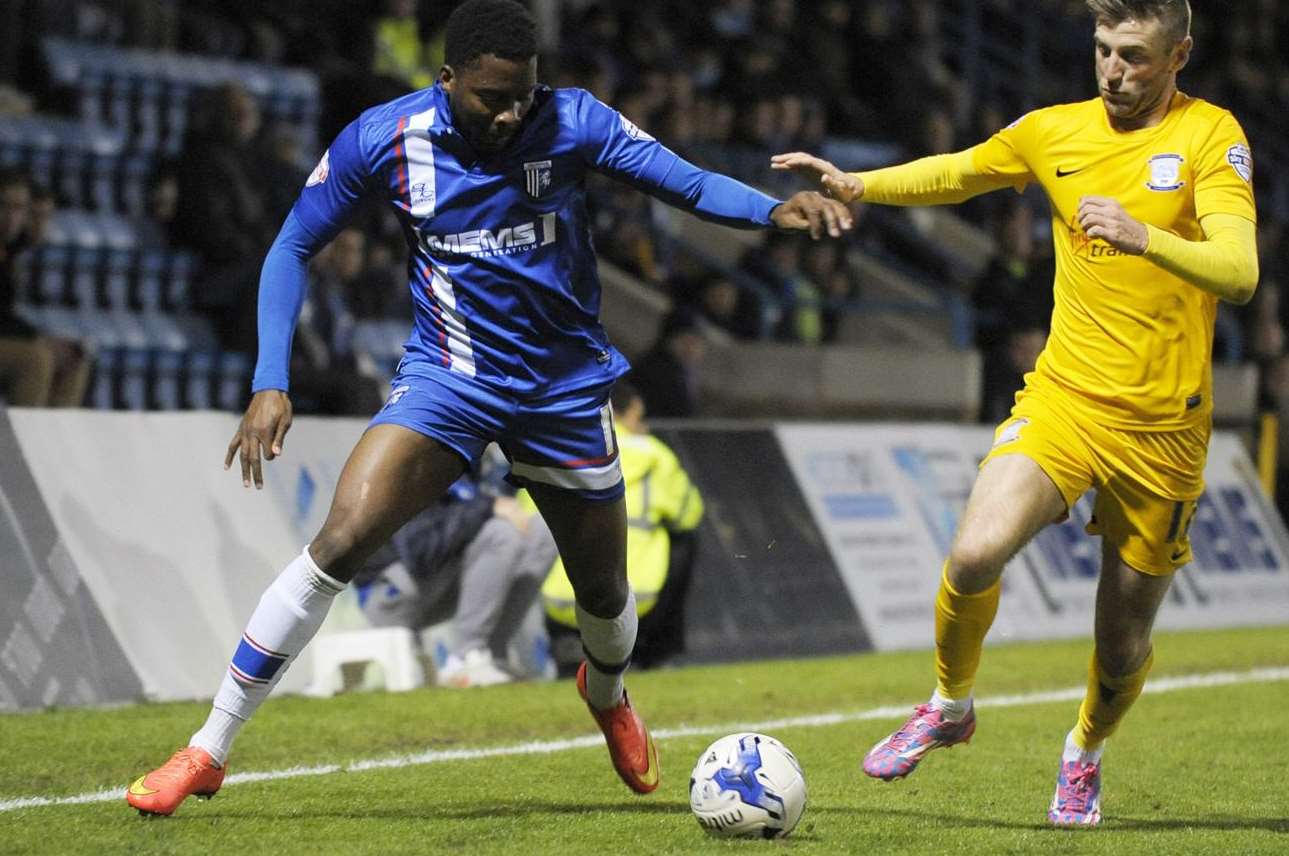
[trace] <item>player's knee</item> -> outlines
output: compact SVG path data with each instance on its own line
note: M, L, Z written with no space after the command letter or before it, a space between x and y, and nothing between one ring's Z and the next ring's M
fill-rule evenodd
M626 604L629 591L629 587L625 574L620 575L604 573L584 578L574 584L576 602L584 610L597 617L604 618L614 618L621 614ZM570 582L575 578L570 572Z
M970 594L985 590L997 580L1006 561L1005 552L997 545L991 543L987 540L969 537L960 537L950 552L948 572L950 582L954 588L965 594Z
M1151 644L1148 636L1139 638L1132 634L1125 634L1110 640L1098 641L1096 654L1100 672L1111 677L1122 677L1134 673L1145 663L1151 652Z
M362 542L353 529L341 526L325 526L308 546L309 553L319 569L331 577L342 582L348 582L357 571L362 561L371 551L363 548Z

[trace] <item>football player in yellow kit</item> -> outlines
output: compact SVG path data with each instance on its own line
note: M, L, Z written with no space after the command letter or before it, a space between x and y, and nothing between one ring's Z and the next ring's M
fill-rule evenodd
M1104 538L1089 683L1075 726L1067 737L1049 820L1058 826L1099 823L1102 746L1141 691L1152 660L1151 627L1175 570L1191 559L1188 530L1201 490L1212 413L1210 356L1217 301L1246 303L1258 279L1251 155L1241 128L1230 112L1177 91L1177 76L1192 51L1187 0L1086 0L1093 17L1098 99L1035 110L973 149L870 172L850 174L805 152L774 156L772 166L801 173L838 200L897 205L951 204L994 189L1039 183L1050 200L1056 258L1055 304L1049 341L979 472L942 575L936 603L937 689L901 728L875 746L863 761L866 774L889 781L909 774L929 750L967 741L975 730L972 690L983 641L996 613L1003 567L1044 525L1061 518L1087 489L1097 489L1091 532Z

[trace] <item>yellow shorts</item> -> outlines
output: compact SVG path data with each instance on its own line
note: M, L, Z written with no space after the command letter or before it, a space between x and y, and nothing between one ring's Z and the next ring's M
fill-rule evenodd
M1118 546L1121 558L1131 567L1152 575L1169 575L1191 560L1189 530L1203 486L1203 474L1210 432L1208 423L1178 431L1140 432L1102 426L1079 414L1062 393L1042 392L1028 388L1018 395L1010 417L997 428L993 447L982 463L1003 455L1022 454L1035 461L1054 482L1070 509L1089 488L1097 488L1092 520L1085 530L1091 535L1102 535Z

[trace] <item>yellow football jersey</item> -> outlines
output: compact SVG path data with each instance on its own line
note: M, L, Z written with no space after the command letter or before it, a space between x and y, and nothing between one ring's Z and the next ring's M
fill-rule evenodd
M1056 262L1055 304L1049 341L1026 385L1067 391L1074 406L1107 425L1138 430L1172 430L1198 424L1211 414L1211 353L1217 298L1138 256L1123 254L1102 240L1089 240L1077 221L1079 199L1091 195L1115 198L1132 217L1192 241L1203 240L1200 218L1217 212L1256 220L1250 151L1243 131L1229 111L1177 92L1165 118L1155 127L1129 132L1112 130L1100 99L1036 110L970 151L975 170L983 176L1018 189L1035 180L1044 188L1050 201Z

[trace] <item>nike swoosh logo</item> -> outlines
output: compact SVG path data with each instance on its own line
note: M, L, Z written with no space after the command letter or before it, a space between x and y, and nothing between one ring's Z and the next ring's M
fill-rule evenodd
M1180 550L1172 554L1171 561L1179 561L1183 556L1186 550Z
M132 783L129 788L129 794L137 796L148 796L156 793L159 791L148 788L143 785L146 776L141 776Z
M1056 171L1056 177L1061 178L1069 176L1082 171L1087 168L1083 167L1069 170L1063 170L1062 168L1058 167Z
M655 744L650 736L648 747L648 765L645 771L640 774L639 778L641 782L645 787L652 788L656 786L660 779L660 774Z
M932 749L943 745L943 741L933 741L926 744L916 746L898 755L898 758L909 760L919 758Z

